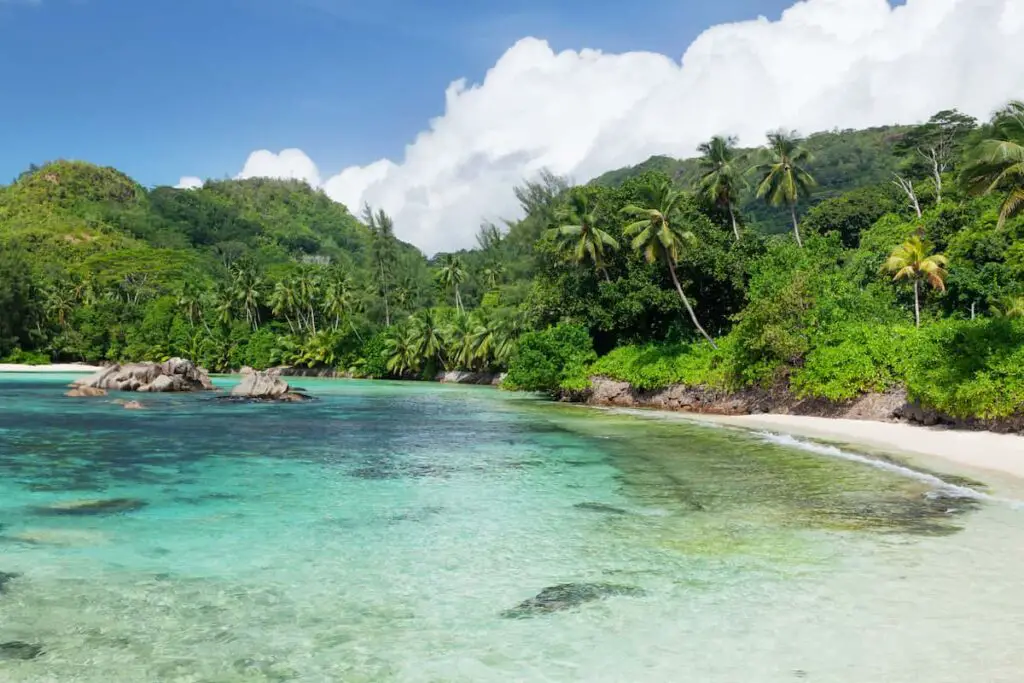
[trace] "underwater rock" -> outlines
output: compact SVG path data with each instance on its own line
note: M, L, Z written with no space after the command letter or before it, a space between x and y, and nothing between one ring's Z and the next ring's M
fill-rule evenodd
M107 395L107 391L100 388L82 386L84 387L76 387L71 389L63 394L67 397L79 398L90 397L101 397Z
M84 515L112 514L136 511L141 509L147 505L146 501L134 498L116 498L112 499L92 499L65 501L38 508L35 510L41 514L71 516Z
M123 404L123 408L129 410L142 410L146 407L141 403L137 401L128 401Z
M0 571L0 594L6 593L6 585L11 581L21 576L19 573L5 572Z
M625 515L629 514L627 510L602 503L594 502L584 502L573 505L574 508L587 511L618 515Z
M503 618L525 618L573 608L585 603L616 595L639 597L646 594L641 588L613 584L595 583L568 583L545 588L534 597L522 602L514 608L501 612Z
M0 642L0 660L32 660L44 653L42 645L28 643L21 641Z

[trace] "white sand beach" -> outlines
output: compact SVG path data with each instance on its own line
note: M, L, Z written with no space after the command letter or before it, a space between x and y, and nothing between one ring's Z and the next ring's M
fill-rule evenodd
M62 363L42 365L29 365L5 363L0 363L0 373L4 372L17 373L92 373L99 369L99 366L75 363Z
M908 424L775 414L732 416L681 414L692 419L730 425L752 430L787 434L833 444L858 447L867 451L902 456L912 464L953 474L971 475L1003 488L1024 492L1024 436L978 431L957 430Z

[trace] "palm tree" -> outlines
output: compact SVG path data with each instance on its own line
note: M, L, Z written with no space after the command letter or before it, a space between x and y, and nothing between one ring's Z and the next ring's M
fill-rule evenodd
M1006 220L1018 214L1024 207L1024 101L1013 101L995 117L992 126L993 135L979 144L969 155L969 161L961 175L961 182L971 194L989 194L999 191L1007 192L1000 210L998 226L1002 227Z
M325 314L329 317L333 317L333 331L337 330L343 318L347 319L353 332L359 341L363 341L354 324L352 313L356 310L357 304L353 290L354 286L351 277L342 271L336 269L331 275L325 286L323 302Z
M457 314L445 329L445 345L448 357L455 367L461 369L473 369L475 360L472 343L472 336L475 323L472 316L465 314Z
M914 289L915 319L916 326L920 327L919 281L925 280L935 289L945 292L945 280L947 276L948 258L941 254L929 254L929 246L916 234L899 246L895 248L883 266L881 271L895 275L892 280L897 281L903 279L912 280Z
M440 269L437 274L438 283L446 290L453 290L456 307L459 312L464 312L461 299L460 290L460 285L467 279L467 273L463 265L462 259L456 255L448 254L444 258Z
M177 300L178 305L185 316L189 323L190 327L194 327L197 321L201 319L203 310L202 299L202 290L197 286L193 280L186 280L182 287Z
M436 359L441 367L445 367L443 355L445 344L445 330L438 319L433 309L423 309L410 318L410 328L413 346L421 360Z
M1017 318L1024 317L1024 296L1016 295L1004 298L999 305L993 307L994 314L998 317Z
M817 182L802 165L812 160L812 156L802 145L803 140L794 133L778 132L768 133L768 143L766 150L770 159L756 168L762 178L757 189L757 198L763 198L772 206L788 205L790 209L794 232L798 245L802 247L796 208L800 197L808 197Z
M275 285L269 301L272 311L275 316L283 316L288 324L293 335L297 332L295 324L292 317L296 312L297 307L296 294L293 280L290 278L287 280L278 281Z
M713 348L717 348L711 337L700 324L691 305L680 284L675 268L683 251L695 241L693 234L681 228L670 220L678 210L685 194L672 188L669 180L661 180L652 190L651 207L642 207L630 204L622 209L622 213L633 220L624 227L623 234L632 238L632 249L642 252L648 261L652 263L660 259L667 265L674 285L695 327Z
M253 330L258 329L259 321L259 305L261 296L262 278L253 266L246 264L236 264L232 267L233 283L233 294L239 307L244 313Z
M596 226L596 207L592 206L583 192L578 191L571 194L568 204L557 211L555 218L562 225L546 230L546 236L557 241L562 250L569 253L572 260L579 264L589 259L603 275L606 281L611 281L604 264L605 247L616 251L619 247L618 242L605 231Z
M393 327L385 340L385 349L386 367L389 372L398 377L419 370L418 357L412 331L401 326Z
M736 139L732 137L715 136L708 142L701 144L698 149L702 155L699 161L701 173L698 183L699 192L710 202L722 208L727 209L736 241L741 241L735 213L735 207L739 190L744 184L742 173L735 166L742 161L736 154Z
M484 268L481 274L489 289L493 290L497 288L502 276L504 273L504 266L497 262L496 262Z

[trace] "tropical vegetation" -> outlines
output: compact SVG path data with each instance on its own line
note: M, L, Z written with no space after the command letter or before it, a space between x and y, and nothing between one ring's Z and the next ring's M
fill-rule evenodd
M801 135L776 130L761 148L742 148L726 134L701 145L694 159L656 158L578 186L547 171L513 189L522 209L518 220L480 226L474 248L428 256L400 239L416 227L399 225L380 207L360 207L358 215L302 182L262 179L207 181L201 189L144 188L117 170L69 160L33 166L0 190L0 357L13 362L135 360L187 356L217 372L248 366L303 365L377 378L430 378L448 370L506 374L505 387L550 392L585 390L592 375L606 375L647 391L679 383L726 392L753 389L838 402L900 387L924 405L957 416L1006 417L1024 407L1024 106L1015 101L982 123L950 109L919 125Z

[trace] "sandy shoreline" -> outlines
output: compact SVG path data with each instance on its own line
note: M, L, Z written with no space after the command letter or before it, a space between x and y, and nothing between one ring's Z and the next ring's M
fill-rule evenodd
M841 446L859 448L871 453L881 453L902 456L909 464L950 474L969 476L998 487L1024 493L1024 437L983 431L955 430L907 424L776 414L724 416L677 413L685 418L701 422L711 422L757 431L780 433Z
M5 363L0 363L0 372L23 373L93 373L100 367L86 364L68 363L64 363L41 365L29 365Z

